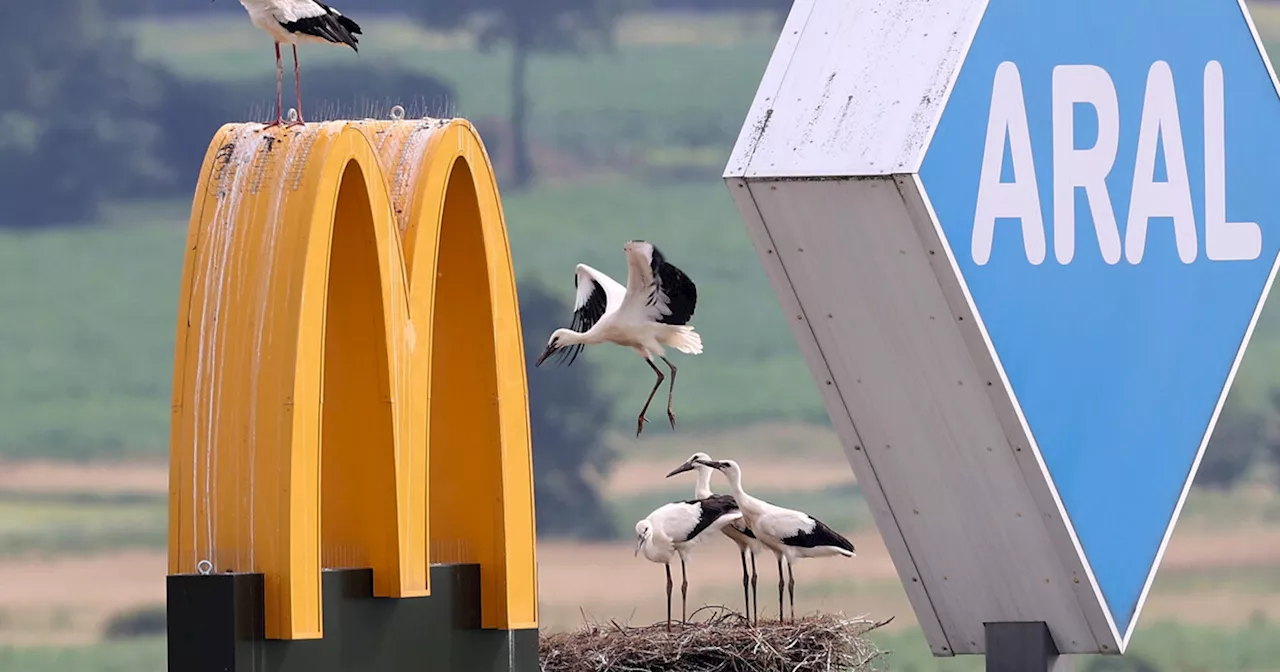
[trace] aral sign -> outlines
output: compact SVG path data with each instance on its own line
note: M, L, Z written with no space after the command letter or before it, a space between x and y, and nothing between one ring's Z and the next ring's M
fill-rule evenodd
M1123 651L1274 276L1280 241L1280 206L1269 183L1280 170L1280 95L1246 8L1236 0L1160 1L957 0L951 3L797 0L724 174L827 403L889 548L936 655L983 652L983 622L1044 621L1062 653Z
M1102 260L1109 265L1121 262L1122 240L1107 182L1116 166L1120 134L1120 112L1115 84L1108 71L1096 65L1056 65L1052 71L1051 104L1040 107L1051 114L1052 235L1057 263L1069 264L1075 256L1077 221L1075 189L1083 189ZM1132 177L1123 246L1125 258L1135 265L1143 260L1151 218L1169 218L1179 259L1185 264L1196 260L1200 247L1177 97L1170 64L1157 60L1149 68L1132 154ZM996 221L1001 218L1019 219L1027 261L1037 265L1046 259L1046 238L1023 87L1016 62L1003 60L995 69L974 214L972 246L973 261L981 266L990 259ZM1217 261L1255 260L1261 254L1261 231L1256 222L1230 222L1226 221L1225 98L1222 64L1211 60L1204 67L1202 138L1203 160L1202 215L1205 257ZM1075 109L1082 104L1092 109L1093 120L1076 120ZM1009 147L1011 180L1002 182L1005 148ZM1095 138L1089 147L1077 147L1076 140L1084 132ZM1164 176L1157 180L1156 161L1164 160Z

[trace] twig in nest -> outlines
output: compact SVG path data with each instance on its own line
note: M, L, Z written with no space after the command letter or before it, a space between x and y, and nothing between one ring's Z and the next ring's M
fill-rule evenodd
M875 621L834 615L816 615L793 622L766 621L752 628L741 615L723 607L709 606L696 610L687 624L675 624L669 633L664 622L637 628L614 623L607 630L588 623L576 632L552 634L541 639L541 670L547 672L757 672L780 670L799 672L859 671L872 669L870 665L884 655L866 635L894 620ZM692 617L704 611L710 612L703 621L695 621Z

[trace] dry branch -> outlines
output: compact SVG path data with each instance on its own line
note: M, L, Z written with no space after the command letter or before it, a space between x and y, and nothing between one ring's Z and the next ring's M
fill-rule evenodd
M876 621L826 614L811 616L792 622L762 621L756 626L749 626L740 614L716 607L708 618L698 621L696 611L686 625L672 624L669 632L665 622L636 628L611 621L606 624L589 622L576 631L542 636L540 644L541 671L547 672L860 672L869 669L883 654L866 635L892 620Z

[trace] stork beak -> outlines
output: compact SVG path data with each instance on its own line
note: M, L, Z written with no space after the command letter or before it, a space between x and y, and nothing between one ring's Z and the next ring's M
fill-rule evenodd
M543 361L557 349L554 347L549 345L538 358L535 362L535 368L539 367Z
M633 557L638 557L638 554L642 546L644 541L644 537L638 535L637 540L637 544L634 551Z
M700 459L692 461L698 464L710 467L718 470L724 466L724 462L702 460ZM689 468L693 468L691 465Z
M688 471L693 470L695 466L693 461L688 461L681 465L675 469L668 473L666 477L669 478L675 475Z

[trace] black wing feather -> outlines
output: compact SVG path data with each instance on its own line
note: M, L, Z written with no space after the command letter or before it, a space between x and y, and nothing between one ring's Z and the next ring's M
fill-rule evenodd
M855 552L853 544L846 538L821 521L814 518L815 524L813 530L781 539L782 543L788 546L811 548L826 546L838 547L851 552Z
M739 507L732 495L714 494L704 499L698 500L688 500L683 503L701 505L700 516L698 523L686 537L675 541L687 541L694 538L706 529L719 518L731 512L739 510Z
M574 331L585 332L597 323L605 313L607 306L607 296L603 287L597 280L591 279L592 289L583 306L574 311L571 327ZM557 364L563 363L570 367L584 347L582 343L558 349L552 356ZM578 276L575 272L574 279L575 290L578 285Z
M658 291L666 296L670 313L660 318L659 322L675 326L688 324L695 312L697 300L697 289L695 283L679 268L666 261L665 257L654 245L650 265L654 280L654 286L649 298L649 305L656 304Z
M351 19L342 15L323 3L315 2L326 12L318 16L300 19L290 22L279 22L282 27L289 32L310 35L321 38L333 43L346 44L358 53L358 40L356 36L362 34L359 25Z

